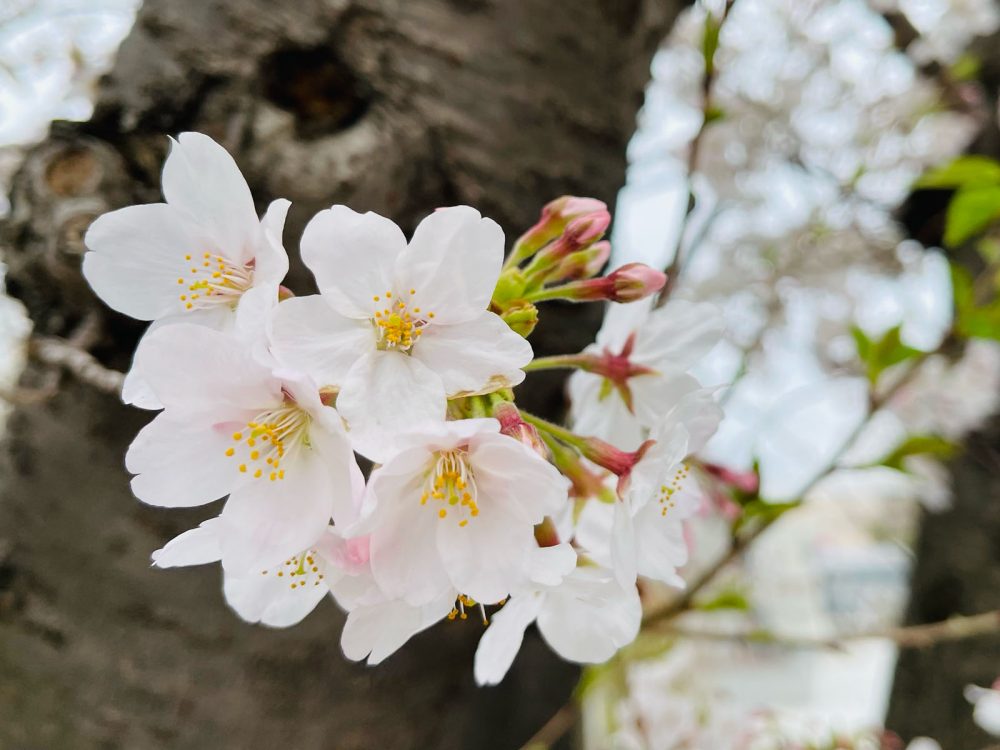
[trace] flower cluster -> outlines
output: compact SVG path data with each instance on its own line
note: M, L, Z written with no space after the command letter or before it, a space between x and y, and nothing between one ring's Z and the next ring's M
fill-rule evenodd
M611 219L603 202L565 197L546 206L538 223L517 240L505 262L503 231L467 205L439 209L421 222L409 240L390 219L336 205L312 217L301 237L301 257L315 277L320 294L298 297L281 285L289 265L281 240L288 201L276 200L259 220L248 186L228 153L204 134L184 133L174 142L163 171L164 203L126 207L98 218L87 233L83 273L99 296L115 310L152 323L140 343L122 395L128 403L160 411L136 438L125 456L135 495L149 505L188 508L226 498L219 514L169 542L152 556L158 568L221 563L226 601L243 619L275 627L295 625L329 594L348 614L341 645L348 658L377 664L416 633L443 619L466 619L473 610L487 624L475 661L475 677L483 684L501 681L532 621L557 653L576 662L603 662L636 636L642 618L637 576L683 586L678 570L688 558L682 524L697 508L690 456L706 442L722 415L711 394L687 372L721 337L720 317L713 307L673 301L655 310L651 298L665 283L664 274L634 263L600 277L611 248L602 238ZM539 318L536 304L552 299L610 301L612 309L595 345L576 355L535 359L528 338ZM573 423L586 437L518 410L512 390L531 368L576 367L571 383ZM367 479L358 467L358 453L375 465Z

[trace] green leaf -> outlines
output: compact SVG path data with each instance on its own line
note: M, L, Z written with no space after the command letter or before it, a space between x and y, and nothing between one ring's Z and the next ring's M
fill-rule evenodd
M976 155L968 155L959 157L945 165L931 169L916 181L914 188L956 188L968 186L1000 185L1000 163L987 157Z
M756 499L746 503L743 508L743 514L734 525L733 533L738 533L753 519L760 519L768 523L775 520L786 512L799 506L801 501L779 502L771 502L761 499Z
M910 456L921 455L928 455L946 460L955 454L956 448L954 444L942 437L934 435L911 435L890 453L874 465L881 465L901 471L905 471L904 459Z
M949 247L956 247L987 228L991 222L1000 217L1000 185L963 186L950 201L947 211L944 238L944 243Z
M900 336L901 329L898 325L888 330L879 340L870 339L861 329L856 327L852 329L857 347L859 357L866 366L866 374L871 383L875 384L882 372L894 365L921 354L921 352L902 343Z
M697 609L704 611L733 610L748 611L751 605L744 593L735 589L731 589L722 591L712 599L697 605Z
M702 42L702 49L706 74L711 75L714 71L714 56L718 48L721 28L721 23L715 16L710 13L706 16Z
M967 270L953 264L951 268L955 314L955 332L960 336L967 338L980 338L1000 341L1000 298L995 297L987 304L977 305L972 276Z
M972 54L966 53L959 58L950 68L950 77L956 81L971 81L976 79L980 72L982 65L981 60L976 56Z

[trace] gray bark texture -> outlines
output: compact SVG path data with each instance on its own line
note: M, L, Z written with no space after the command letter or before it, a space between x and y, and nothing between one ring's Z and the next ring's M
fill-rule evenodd
M906 620L907 624L917 624L938 621L957 615L969 615L1000 609L1000 419L995 417L967 439L961 454L949 468L954 505L944 513L924 513ZM907 741L918 736L934 737L945 750L975 750L996 746L996 742L972 721L972 707L962 695L967 684L990 685L1000 674L1000 635L989 635L901 653L897 665L886 725ZM981 131L970 151L1000 159L1000 131L997 119L997 94L1000 90L1000 33L974 40L969 51L980 61ZM922 191L912 196L901 217L913 235L927 246L941 245L948 194L944 191ZM974 274L982 270L982 261L970 247L956 258Z
M310 278L297 262L297 238L312 213L337 201L388 215L408 229L435 206L469 202L500 223L511 238L530 225L545 201L568 192L612 200L624 180L625 152L654 51L683 0L324 0L148 0L99 91L95 114L86 124L55 123L47 140L29 152L12 188L12 214L0 228L11 292L25 302L39 333L68 336L99 319L98 334L79 336L105 364L125 370L141 326L103 309L79 275L83 232L95 216L125 204L156 201L168 134L194 129L210 134L233 152L262 207L276 196L293 200L285 241L294 260L290 287L310 292ZM0 748L515 748L525 741L567 698L577 673L532 636L502 687L475 689L470 670L480 626L470 621L436 626L376 670L346 662L338 649L342 616L328 600L299 627L279 632L245 624L223 605L218 569L152 571L148 554L176 534L218 510L164 511L143 506L131 496L123 463L124 448L148 417L65 376L55 397L16 409L0 457ZM533 342L538 353L576 351L591 339L600 311L551 307ZM535 380L529 405L552 415L562 409L559 380ZM49 375L35 367L26 374L26 386L48 382Z

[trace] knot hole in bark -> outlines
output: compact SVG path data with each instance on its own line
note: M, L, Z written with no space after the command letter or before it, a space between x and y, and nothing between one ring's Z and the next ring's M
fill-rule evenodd
M313 48L280 50L269 56L262 64L262 77L265 95L271 102L295 115L297 132L301 138L314 138L349 128L360 120L370 106L373 92L336 54L331 44Z

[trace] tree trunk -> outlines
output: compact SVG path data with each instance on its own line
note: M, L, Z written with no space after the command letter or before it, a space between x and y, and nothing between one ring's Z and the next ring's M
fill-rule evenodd
M917 624L1000 609L1000 420L994 419L966 440L963 455L950 466L953 506L945 513L925 513L918 545L906 623ZM963 696L964 687L971 683L988 687L1000 674L1000 635L989 635L901 653L897 666L886 725L907 740L920 735L936 738L945 750L973 750L991 745L991 738L972 721L972 707ZM1000 132L997 121L997 93L1000 88L1000 34L975 39L969 51L980 63L979 79L985 98L981 106L982 128L970 151L1000 158ZM942 191L922 191L911 198L902 218L913 235L927 245L940 245L949 193ZM981 270L981 259L968 247L958 260L975 274Z
M625 152L653 52L684 0L581 0L572 4L535 0L309 0L286 4L256 0L148 0L100 90L94 117L84 124L56 123L48 140L30 151L13 187L11 218L0 228L12 292L25 302L39 332L66 336L96 315L102 323L92 350L107 364L124 370L141 326L103 310L79 275L83 230L96 215L124 204L159 200L159 172L171 133L192 129L210 134L233 151L261 206L279 195L294 201L287 232L294 288L308 290L310 281L297 261L296 238L312 213L337 201L390 216L408 228L437 205L472 203L514 235L533 222L542 203L563 193L588 194L611 202L624 179ZM0 746L22 748L319 748L512 748L523 742L566 698L576 673L532 638L501 687L480 691L472 683L471 662L479 628L470 622L439 625L375 670L346 662L338 646L342 616L328 600L300 626L279 632L244 624L222 604L219 570L151 571L149 552L219 508L166 512L141 505L131 496L122 460L126 445L148 417L67 378L54 399L18 408L9 426L0 477ZM591 339L600 312L555 307L533 340L538 353L578 350ZM550 379L530 393L532 407L552 413L561 408L560 383Z

